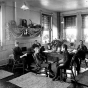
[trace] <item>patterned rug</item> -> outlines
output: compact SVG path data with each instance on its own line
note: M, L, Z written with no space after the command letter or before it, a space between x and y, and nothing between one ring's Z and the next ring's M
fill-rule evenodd
M0 79L2 79L9 76L13 75L13 73L3 70L0 70Z
M28 73L16 78L9 81L10 82L20 87L25 88L67 88L70 84L71 83L67 83L58 81L52 81L52 79L50 78L38 75L35 74L30 72L31 73Z

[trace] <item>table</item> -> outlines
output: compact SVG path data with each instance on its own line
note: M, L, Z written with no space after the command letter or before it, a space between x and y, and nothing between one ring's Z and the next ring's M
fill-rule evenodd
M64 58L63 54L58 52L51 52L50 49L48 53L48 51L45 51L45 53L47 57L47 62L50 62L52 64L53 62L54 66L56 63L54 65L54 61L55 62L57 62ZM74 54L75 53L70 53L70 57L72 58ZM56 68L55 66L53 67ZM75 72L75 71L74 70L74 72Z
M44 51L44 52L47 57L47 61L51 61L52 63L58 60L58 61L62 59L63 59L63 54L62 54L58 52L53 52L49 50L50 51Z

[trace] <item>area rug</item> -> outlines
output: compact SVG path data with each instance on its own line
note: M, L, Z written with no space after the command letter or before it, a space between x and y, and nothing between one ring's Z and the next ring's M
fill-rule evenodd
M13 73L3 70L0 70L0 79L6 78L7 77L13 75Z
M86 68L81 68L81 73L75 77L76 81L77 81L76 84L77 87L75 88L88 88L88 68L84 69ZM72 83L68 88L74 88ZM79 85L78 86L78 84L79 84ZM83 85L84 85L84 86L83 87Z
M31 73L28 73L16 78L9 81L10 82L22 88L66 88L71 84L67 83L58 81L52 81L52 79L50 78L38 75L35 74L30 72Z

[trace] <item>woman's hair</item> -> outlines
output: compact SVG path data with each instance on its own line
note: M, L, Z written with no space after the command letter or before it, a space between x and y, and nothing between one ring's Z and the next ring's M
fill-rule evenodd
M18 40L16 43L17 44L19 44Z
M63 49L64 47L66 51L67 49L68 48L66 44L63 44Z
M39 48L39 47L40 46L36 45L32 47L34 48L32 49Z

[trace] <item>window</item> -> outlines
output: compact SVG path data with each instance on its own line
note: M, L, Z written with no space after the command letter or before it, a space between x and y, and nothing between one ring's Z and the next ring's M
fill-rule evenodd
M88 42L88 15L82 15L82 25L84 36L85 42Z
M44 44L46 41L48 44L50 40L51 42L51 20L52 16L47 14L42 13L41 21L41 25L45 28L44 29L42 36L42 43Z
M0 5L0 44L2 47L2 10Z
M76 16L65 16L64 19L64 24L65 36L67 41L74 42L76 39L77 34L76 21Z

